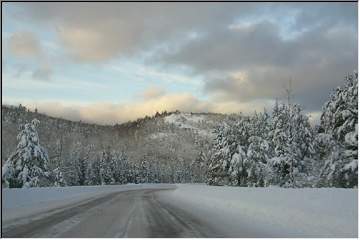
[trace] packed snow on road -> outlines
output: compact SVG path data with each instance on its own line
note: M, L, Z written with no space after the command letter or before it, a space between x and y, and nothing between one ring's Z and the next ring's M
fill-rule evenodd
M219 236L230 237L356 237L358 228L357 214L358 210L357 201L357 189L315 188L287 189L274 187L262 188L220 187L197 184L179 184L175 185L163 184L143 184L133 185L129 184L118 186L100 186L49 188L11 189L3 189L3 217L5 224L13 219L26 220L29 215L39 214L52 209L75 204L80 201L101 196L112 193L119 192L136 191L150 189L156 190L156 196L159 204L171 209L171 206L184 212L199 220ZM138 206L147 205L146 199ZM150 225L141 219L143 226ZM151 211L145 208L141 211ZM170 191L160 191L165 189ZM129 204L133 204L131 200Z
M175 185L163 184L129 184L125 185L117 185L95 186L83 186L61 187L28 188L2 188L3 214L3 221L11 221L15 219L23 218L37 214L41 214L56 208L64 207L78 202L116 192L136 190L147 189L162 189L175 188Z

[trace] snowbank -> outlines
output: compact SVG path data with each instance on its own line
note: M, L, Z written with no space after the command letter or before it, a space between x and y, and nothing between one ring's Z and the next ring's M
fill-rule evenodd
M43 188L13 189L6 188L2 189L2 211L3 221L6 222L36 214L44 213L50 210L77 203L78 202L110 193L130 190L145 189L174 188L174 185L160 184L129 184L125 185L90 186L55 187Z
M357 189L295 189L273 188L255 188L221 187L201 185L176 185L179 187L174 191L168 191L160 195L164 200L188 210L195 215L204 219L218 231L229 237L357 237L358 225L357 215L358 209L357 202Z

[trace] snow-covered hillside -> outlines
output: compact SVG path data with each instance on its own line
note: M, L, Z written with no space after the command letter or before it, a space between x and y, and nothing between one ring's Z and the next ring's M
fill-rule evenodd
M203 137L210 139L213 139L214 137L213 129L215 125L219 123L219 122L214 119L215 115L196 113L184 113L178 112L180 113L173 113L168 116L167 115L164 119L165 123L170 124L171 126L171 124L181 129L186 129L191 130Z
M122 157L121 165L127 166L128 175L132 172L132 176L127 177L126 182L121 176L119 183L128 182L161 182L165 183L202 181L204 169L193 171L191 165L202 152L208 152L213 137L212 133L215 125L227 116L221 114L199 113L163 112L151 117L147 117L130 122L113 126L103 126L70 121L51 117L35 112L29 111L23 107L14 107L2 106L2 125L3 129L2 164L13 154L18 144L16 137L20 126L31 121L35 118L41 121L37 129L41 144L48 152L50 171L60 167L67 185L93 185L100 184L99 179L91 178L89 168L97 164L106 155L108 159ZM85 165L81 173L76 175L78 165Z
M197 129L197 127L196 126L202 123L206 122L210 122L212 120L206 120L204 116L205 115L186 113L174 113L167 116L164 118L165 122L170 124L174 124L179 127L182 128Z

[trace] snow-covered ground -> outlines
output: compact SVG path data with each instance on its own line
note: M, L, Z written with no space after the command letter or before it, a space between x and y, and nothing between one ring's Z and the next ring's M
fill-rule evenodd
M186 129L190 129L196 132L203 137L210 138L210 139L214 137L214 135L211 130L207 129L210 125L214 125L215 123L207 117L203 115L199 114L183 113L173 113L170 115L165 117L164 119L165 123L170 124L172 124L179 128ZM205 128L203 127L206 126Z
M117 185L95 186L84 186L62 187L32 188L25 189L27 188L12 189L6 188L2 189L2 214L4 222L10 221L14 219L23 218L28 216L45 212L54 209L63 207L75 203L95 197L114 192L126 191L130 190L149 189L173 188L173 185L163 184L128 184L126 185Z
M232 237L357 237L358 225L357 189L331 189L327 188L317 189L288 189L272 187L266 188L217 187L198 184L178 184L174 191L158 191L157 195L160 201L181 209L187 212L196 218L201 220L221 235ZM140 184L139 185L99 186L50 188L12 189L3 189L3 219L5 224L10 223L15 219L24 218L35 215L39 217L50 210L59 208L109 193L132 190L172 188L176 185L158 184Z
M194 125L198 124L206 120L205 119L203 116L199 115L192 114L188 113L174 113L170 115L165 117L165 122L169 124L173 124L181 128L197 129Z
M317 189L308 189L259 188L221 187L201 185L181 185L180 183L175 191L168 191L162 194L162 198L170 202L190 211L197 216L207 220L213 227L232 237L357 237L358 227L358 205L357 189L331 189L327 188Z

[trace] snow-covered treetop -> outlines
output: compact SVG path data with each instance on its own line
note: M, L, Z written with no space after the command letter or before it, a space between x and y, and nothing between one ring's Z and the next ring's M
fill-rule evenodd
M38 134L36 130L37 127L40 123L40 121L36 119L33 119L31 122L26 124L21 127L21 130L17 137L17 138L19 141L17 148L20 149L28 146L32 144L35 145L39 145L39 139Z
M347 75L343 86L337 88L330 96L330 100L324 105L323 109L323 113L321 117L321 125L322 131L331 135L336 139L340 141L344 140L347 133L354 131L355 127L357 123L358 101L358 73Z

